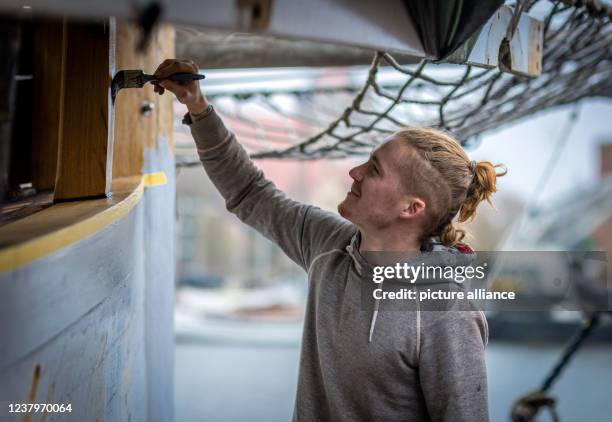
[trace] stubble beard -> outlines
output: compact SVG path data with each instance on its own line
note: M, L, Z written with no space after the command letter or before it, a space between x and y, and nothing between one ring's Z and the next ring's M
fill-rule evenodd
M351 207L347 204L348 198L346 198L340 202L337 207L337 210L340 215L341 216L346 219L350 221L350 213L349 207Z
M346 214L345 201L341 201L337 206L337 210L340 216L346 218Z

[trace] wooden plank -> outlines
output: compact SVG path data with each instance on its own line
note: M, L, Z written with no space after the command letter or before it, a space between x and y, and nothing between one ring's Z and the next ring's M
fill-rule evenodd
M13 200L9 203L3 206L0 211L0 233L2 230L2 226L10 222L18 220L40 211L53 204L53 193L49 191L42 191L23 199ZM2 247L2 243L0 239L0 247Z
M174 117L173 103L175 99L170 95L164 95L162 96L156 96L157 100L158 120L158 136L164 136L168 143L170 150L173 151ZM157 39L158 37L157 45L158 47L153 69L162 61L167 58L175 57L175 30L173 26L169 25L162 25L159 29Z
M297 1L293 0L251 1L176 0L164 3L163 18L165 22L195 25L210 29L221 29L228 33L243 32L255 32L287 39L299 39L354 46L424 57L425 53L415 28L402 0L388 0L383 3L364 0L321 0ZM108 0L97 2L86 2L75 0L32 0L27 3L38 13L71 14L76 16L101 17L114 16L121 19L135 19L135 6L142 6L150 3L130 0ZM0 7L8 10L19 11L24 3L20 0L3 0ZM259 4L272 4L267 21L260 19L256 9Z
M6 192L8 191L10 146L12 129L12 121L14 110L15 83L14 78L19 47L19 27L17 22L6 18L0 17L0 49L3 53L3 58L0 64L0 206L4 201Z
M110 191L112 171L112 148L113 138L110 100L111 60L111 50L114 50L114 26L109 24L68 23L66 30L66 53L64 71L64 82L63 103L60 109L60 141L55 188L55 201L59 201L106 196Z
M246 68L273 67L324 67L370 65L374 54L372 50L364 48L301 40L291 40L245 33L237 33L230 36L224 31L204 30L200 28L187 26L176 26L176 57L191 59L202 69ZM394 54L394 58L401 64L412 64L420 62L420 58L403 54Z
M104 227L115 222L129 211L140 200L144 186L144 181L140 176L121 178L113 180L113 197L86 201L72 201L53 205L41 211L0 227L0 271L11 269L10 258L18 254L23 255L26 248L27 254L36 258L52 253L61 247L65 247L75 241L80 241ZM23 246L20 251L11 251L10 247ZM125 201L130 196L131 200Z
M142 173L145 148L156 148L158 135L164 136L171 145L173 137L173 99L171 95L157 96L150 84L146 84L142 89L125 89L120 91L116 99L114 109L114 144L113 173L114 177L121 177L137 175ZM141 69L148 73L154 72L157 66L166 58L174 57L174 28L169 25L162 25L154 32L148 49L143 53L139 53L136 48L139 37L139 31L134 25L124 22L119 22L117 26L116 61L117 70L128 69ZM153 107L150 113L144 115L141 110L144 103L150 103Z
M143 143L150 142L144 139L155 135L150 127L151 118L142 118L140 111L141 106L144 101L152 101L153 97L150 86L142 89L124 89L119 91L114 106L114 141L113 175L117 177L136 175L141 173L143 164ZM143 55L136 52L136 45L138 38L138 30L130 24L118 21L116 37L116 70L131 69L139 69L143 67L144 61Z
M33 91L35 98L32 109L32 144L34 152L31 156L32 164L32 184L37 191L53 189L56 175L59 140L60 105L62 85L62 74L65 40L65 23L60 20L36 20L33 26L33 68L32 75Z
M9 185L9 200L20 191L20 185L32 182L32 163L30 158L33 154L32 135L33 126L30 112L33 104L32 75L32 57L29 53L32 48L32 21L23 20L20 24L19 54L17 60L17 70L16 74L24 78L16 82L14 106L14 112L12 122L10 154Z

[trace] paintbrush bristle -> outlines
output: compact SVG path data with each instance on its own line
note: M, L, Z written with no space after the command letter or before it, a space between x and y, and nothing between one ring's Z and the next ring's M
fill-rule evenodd
M142 88L146 81L143 77L144 74L142 70L124 70L119 73L123 73L123 80L120 88Z
M116 73L112 80L111 85L111 96L113 105L116 97L120 89L127 88L142 88L147 81L142 70L123 70Z

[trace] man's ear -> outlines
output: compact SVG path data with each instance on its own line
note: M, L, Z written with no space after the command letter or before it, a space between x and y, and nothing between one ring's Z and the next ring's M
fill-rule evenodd
M400 213L400 218L413 218L418 217L424 215L426 207L426 203L421 199L417 197L408 197Z

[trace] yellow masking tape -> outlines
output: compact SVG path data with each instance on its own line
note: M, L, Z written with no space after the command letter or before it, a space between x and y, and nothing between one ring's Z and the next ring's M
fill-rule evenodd
M167 177L165 173L166 172L158 172L154 173L150 173L143 175L144 186L146 187L150 187L167 184Z

